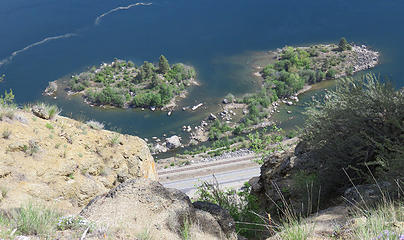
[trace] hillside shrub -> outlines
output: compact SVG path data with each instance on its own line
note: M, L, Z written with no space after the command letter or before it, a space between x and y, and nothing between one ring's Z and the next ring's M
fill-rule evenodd
M207 201L218 205L229 212L230 215L232 216L236 223L236 229L239 234L250 239L255 239L261 236L266 229L265 227L266 221L259 214L261 213L262 209L256 196L250 193L251 187L247 182L241 190L237 191L231 189L227 190L221 189L217 181L213 183L203 182L198 188L197 193L198 197L198 201Z
M307 112L308 118L303 131L302 140L307 149L318 162L319 169L319 180L322 185L322 191L326 193L350 185L346 174L350 176L355 184L359 184L368 181L370 172L379 178L386 178L403 179L402 169L404 168L404 92L395 90L390 84L381 82L378 78L370 74L361 79L353 79L349 78L341 80L334 91L330 91L323 102L317 101Z

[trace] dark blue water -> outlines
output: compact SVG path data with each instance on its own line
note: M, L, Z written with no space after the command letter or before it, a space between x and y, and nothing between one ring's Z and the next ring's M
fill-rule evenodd
M6 74L6 81L0 85L1 90L13 88L17 102L22 103L44 100L56 103L63 108L63 114L77 118L88 119L92 118L108 123L110 128L120 129L125 132L142 136L160 135L162 132L179 131L182 125L194 123L207 116L210 110L214 109L218 100L228 93L242 94L255 88L249 76L246 58L249 51L271 50L286 45L304 45L314 43L336 42L342 36L353 42L366 44L382 52L382 64L373 71L390 78L398 88L404 86L404 69L401 63L404 58L404 13L404 0L361 0L351 1L335 0L331 1L317 0L304 1L292 0L283 1L275 0L189 0L151 1L152 6L139 6L109 14L102 19L99 25L93 25L97 16L119 6L126 6L137 1L115 0L1 0L0 5L0 59L7 59L13 52L46 38L74 32L77 36L49 41L19 53L7 63L0 67L0 73ZM134 61L140 63L146 60L155 62L160 54L166 55L171 62L183 62L195 66L198 71L198 78L202 86L193 90L183 105L205 102L210 109L195 113L178 111L168 118L165 113L145 112L134 110L117 110L107 111L91 108L81 103L80 99L64 100L54 100L42 97L41 93L49 82L81 71L92 65L107 61L112 61L115 57ZM234 60L229 63L226 59Z

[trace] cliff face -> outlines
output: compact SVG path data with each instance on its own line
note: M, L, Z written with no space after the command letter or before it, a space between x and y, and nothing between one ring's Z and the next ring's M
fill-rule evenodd
M53 120L40 119L29 112L17 111L13 119L3 119L0 123L0 188L2 192L0 199L0 209L18 207L23 203L30 201L50 203L60 209L64 209L70 212L76 212L96 196L104 193L127 179L136 178L146 178L157 181L157 175L154 161L145 142L136 136L125 135L105 130L95 130L85 124L59 115Z

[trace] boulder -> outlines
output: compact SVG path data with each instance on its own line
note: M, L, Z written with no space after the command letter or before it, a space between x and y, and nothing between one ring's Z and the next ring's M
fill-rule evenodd
M163 153L168 151L167 147L166 147L161 144L156 144L153 149L154 151L153 150L154 155L156 153Z
M94 199L81 211L80 215L98 226L108 226L110 232L124 231L126 235L126 239L133 239L140 234L147 231L152 239L163 239L178 240L182 239L182 232L187 228L191 239L221 239L236 240L237 236L234 230L234 223L228 217L227 213L219 207L209 204L201 205L197 204L201 209L195 207L191 202L188 196L178 190L171 189L167 189L157 182L145 179L133 179L125 182L103 195L99 196Z
M222 102L224 104L228 104L229 102L229 100L225 98L224 98Z
M45 108L43 105L35 105L33 106L32 107L32 113L36 116L40 118L48 120L49 119L50 119L49 113Z
M226 235L230 235L231 233L235 232L235 224L234 220L230 215L228 211L220 207L219 205L208 202L202 201L198 201L193 203L193 206L197 209L203 210L204 211L210 213L219 224L221 228L224 232Z
M178 135L174 135L169 138L166 138L166 147L170 149L174 149L180 147L181 145L180 137L176 136Z
M212 113L211 112L208 118L209 120L213 120L212 121L217 119L217 117Z
M385 198L389 199L394 198L397 192L394 186L388 182L384 181L376 184L371 184L359 185L349 188L344 191L344 197L348 202L356 204L358 203L361 204L370 205L374 204L379 203Z

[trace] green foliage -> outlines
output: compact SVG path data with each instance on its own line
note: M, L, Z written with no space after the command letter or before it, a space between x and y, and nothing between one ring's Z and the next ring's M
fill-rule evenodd
M358 221L357 224L354 224L351 231L352 239L400 239L400 236L404 236L404 226L400 223L404 222L404 205L402 199L399 201L389 201L387 200L379 204L373 208L368 209L364 209L360 208L356 210L354 214L357 219L363 219L363 221Z
M119 138L119 134L117 134L119 133L115 134L111 137L109 139L109 143L111 147L115 146L116 145L120 142Z
M326 74L326 77L329 79L334 79L336 75L336 73L337 73L335 69L329 69Z
M12 90L9 91L11 92L5 91L4 95L1 95L0 98L0 120L3 120L4 118L13 119L15 113L17 109L17 107L14 103L14 95Z
M259 237L264 229L265 222L259 214L262 212L257 197L250 193L250 187L247 182L241 191L229 190L223 190L219 188L217 181L212 184L205 182L200 185L197 190L198 200L210 202L218 205L229 212L230 215L232 216L236 223L236 229L238 233L246 237L251 238Z
M242 123L239 124L234 128L232 133L235 135L239 135L242 134L245 128L245 125Z
M45 117L49 119L53 119L60 114L61 110L56 106L58 105L52 105L42 102L35 104L36 107L45 113L46 116Z
M373 75L368 75L362 79L345 79L340 81L335 91L329 92L327 98L323 103L317 102L307 112L308 118L303 133L302 139L306 147L319 162L317 166L322 166L319 172L319 179L322 185L322 193L330 193L336 189L350 184L343 171L344 168L355 183L360 183L369 179L369 169L376 177L387 178L402 178L402 169L404 169L404 144L404 95L402 91L397 91L390 85L382 82Z
M33 140L30 140L28 143L28 145L24 145L23 147L23 151L30 156L34 155L35 153L39 152L40 148L38 144L38 143Z
M284 220L277 231L279 231L279 235L280 239L285 240L304 240L311 239L309 238L314 228L314 224L312 223L306 222L300 219L294 218L295 219L288 220Z
M134 63L129 61L128 62L116 59L112 64L103 64L98 69L93 67L88 71L72 77L69 83L70 90L74 92L82 92L87 101L93 104L100 105L108 105L122 108L126 106L143 107L155 106L156 107L161 107L168 103L175 96L185 90L185 87L190 85L189 79L195 78L196 74L195 70L191 67L186 66L182 64L175 64L170 67L167 59L162 54L157 68L152 63L145 61L139 68L135 67Z
M0 77L0 83L4 81L5 79L5 74L2 74Z
M110 105L119 107L123 107L125 102L125 99L120 90L115 88L111 88L109 86L105 88L98 92L94 92L90 89L87 93L87 97L90 101L100 105Z
M351 50L352 48L352 47L343 36L340 40L339 44L338 44L340 52L341 51Z
M221 123L217 118L214 123L212 125L209 130L209 139L212 140L216 140L221 138L223 133L225 133L232 130L233 129L226 124L228 123Z
M0 95L0 105L4 106L7 105L12 105L14 101L15 96L14 95L12 90L10 88L10 92L6 91L5 90L4 95Z
M183 228L181 230L181 236L183 240L191 240L191 234L190 232L191 224L188 218L185 218L183 224Z
M247 135L249 142L247 147L253 151L257 153L261 153L265 156L263 158L269 154L274 152L274 151L278 150L279 146L278 144L283 140L283 130L279 128L275 125L273 125L268 134L266 127L262 130L264 131L256 131L255 133L251 133ZM261 164L263 163L262 160L259 160L258 163Z
M49 236L56 231L57 220L60 215L55 211L51 209L42 206L38 206L31 204L27 204L18 209L14 210L9 213L5 215L5 213L0 213L0 224L11 229L17 229L17 234L28 235L36 235L45 238L51 237Z
M161 55L159 59L159 72L163 74L165 74L170 70L170 66L168 62L168 61L164 55Z

